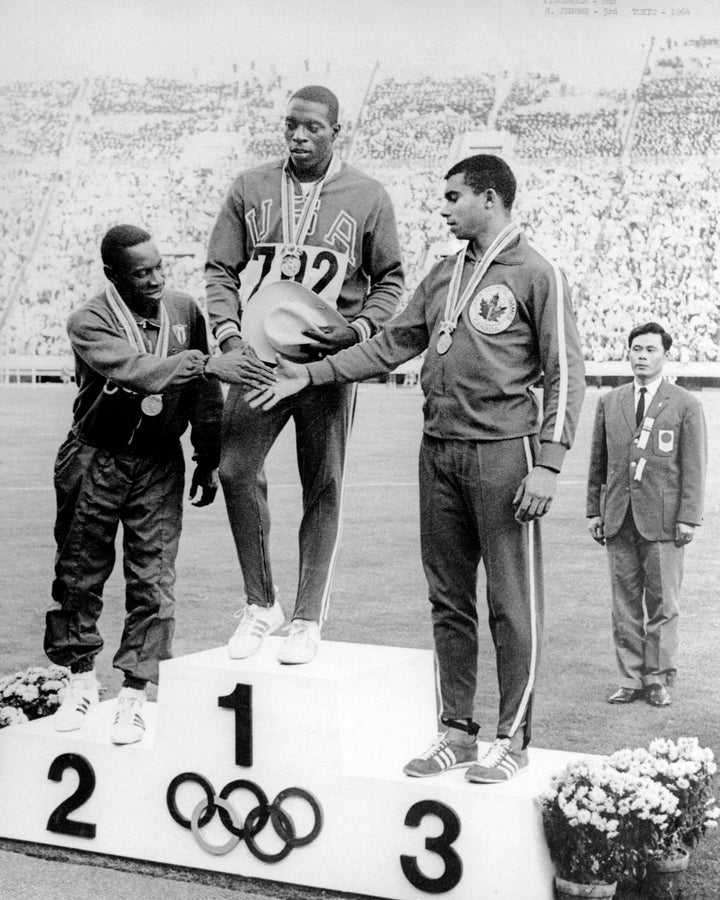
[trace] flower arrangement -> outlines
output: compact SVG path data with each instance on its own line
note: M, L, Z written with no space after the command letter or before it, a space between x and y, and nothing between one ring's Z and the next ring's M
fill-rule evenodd
M39 667L30 667L26 671L0 678L0 728L22 723L54 713L60 703L59 694L68 684L70 673L68 669L54 664L47 668Z
M663 843L667 829L676 816L678 800L671 792L644 775L621 771L606 760L595 763L580 761L571 764L552 780L550 789L540 797L544 830L550 854L560 878L582 884L610 884L636 870L644 854L652 851Z
M692 850L709 829L716 828L720 817L720 808L712 793L714 776L717 770L712 749L700 747L698 738L680 737L676 742L661 738L653 740L646 749L622 750L610 756L610 763L618 770L632 775L648 777L671 792L677 800L677 816L670 825L664 847L659 849L667 855L680 851L684 847Z

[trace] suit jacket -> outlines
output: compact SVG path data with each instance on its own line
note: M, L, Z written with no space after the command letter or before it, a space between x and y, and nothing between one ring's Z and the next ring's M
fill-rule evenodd
M674 539L676 522L699 525L702 519L707 453L707 438L702 406L692 393L662 380L646 412L645 427L653 420L644 449L641 428L636 427L633 383L626 384L600 397L597 406L591 448L588 482L586 516L602 516L606 538L611 538L618 532L630 505L638 532L649 541L668 541Z

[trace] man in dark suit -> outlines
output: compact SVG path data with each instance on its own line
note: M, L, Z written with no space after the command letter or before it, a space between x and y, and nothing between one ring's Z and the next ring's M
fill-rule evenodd
M607 699L611 704L629 703L643 697L650 705L664 707L672 702L667 688L675 682L678 641L679 596L682 578L684 546L692 541L696 527L701 524L707 453L706 428L701 404L691 393L664 380L661 373L673 340L659 324L653 322L633 328L629 336L629 358L635 380L602 396L597 406L590 457L586 512L590 534L598 543L607 544L611 577L613 634L620 677L618 689Z

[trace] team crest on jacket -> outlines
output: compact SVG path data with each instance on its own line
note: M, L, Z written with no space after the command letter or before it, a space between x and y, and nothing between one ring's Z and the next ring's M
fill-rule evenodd
M469 317L472 324L478 331L487 334L496 334L504 331L510 326L515 317L517 309L517 302L513 293L505 284L495 284L487 287L478 292L472 301L469 312Z
M659 430L658 435L658 447L659 451L669 453L673 451L674 445L674 432L671 430Z
M178 343L183 344L186 342L186 324L173 324L172 329L173 333Z

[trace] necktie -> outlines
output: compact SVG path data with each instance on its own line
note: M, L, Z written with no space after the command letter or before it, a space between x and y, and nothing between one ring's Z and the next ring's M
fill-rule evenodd
M636 426L640 427L644 417L645 411L645 395L647 391L646 387L641 387L639 391L639 398L636 410Z

